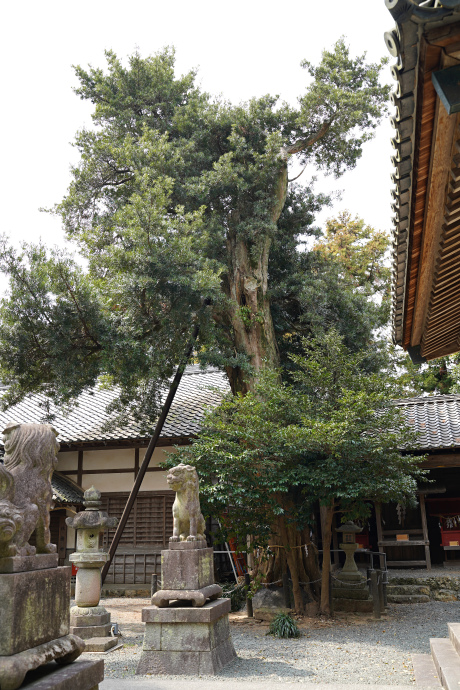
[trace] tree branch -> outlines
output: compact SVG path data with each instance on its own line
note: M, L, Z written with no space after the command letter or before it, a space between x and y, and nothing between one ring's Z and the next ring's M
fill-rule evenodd
M289 156L302 151L309 147L313 146L317 141L324 137L328 130L331 124L331 121L325 121L316 134L307 139L299 139L293 144L285 148L288 156Z

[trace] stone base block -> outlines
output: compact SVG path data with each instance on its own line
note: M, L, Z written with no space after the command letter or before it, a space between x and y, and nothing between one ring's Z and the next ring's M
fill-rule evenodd
M98 690L100 684L104 678L104 662L101 660L96 660L79 659L70 665L57 668L56 664L49 664L27 674L24 684L21 686L21 690Z
M28 571L39 570L57 567L59 562L58 553L52 554L39 554L31 556L19 556L0 558L0 573L14 573Z
M6 656L0 657L0 686L1 690L15 690L20 687L28 671L34 670L52 661L56 661L60 664L68 664L74 661L83 651L85 647L85 643L78 637L74 635L67 635L58 639L52 640L43 644L10 656Z
M213 548L193 548L188 550L163 550L161 557L162 587L165 590L199 590L214 584L214 573ZM193 544L198 542L189 542Z
M143 610L143 619L146 623L142 655L136 673L140 674L190 674L195 675L208 674L213 675L219 671L236 656L231 637L228 618L228 612L230 608L230 600L225 599L210 602L200 609L187 607L159 608L153 606Z
M83 640L88 640L92 638L99 637L97 638L110 636L111 627L111 623L103 625L83 626L70 626L70 631L72 634L80 636Z
M71 567L54 568L27 572L9 573L0 573L0 656L10 656L64 636L69 633L70 579Z
M333 599L333 607L334 611L343 612L368 613L373 613L373 603L372 599L364 600L350 599L342 598L340 599Z
M165 675L215 675L236 657L236 653L230 638L227 642L210 651L204 652L177 652L155 651L143 651L136 673L138 675L150 674Z
M85 640L85 652L105 652L117 646L118 644L118 637L104 636L106 637L94 637L90 639Z
M70 627L76 627L101 626L110 623L110 615L103 606L88 607L73 606L70 610ZM73 634L79 634L77 631Z

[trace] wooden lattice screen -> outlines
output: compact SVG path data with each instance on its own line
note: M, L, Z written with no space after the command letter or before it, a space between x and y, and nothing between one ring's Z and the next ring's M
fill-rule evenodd
M165 548L172 533L173 526L172 515L172 509L175 493L171 491L157 492L140 492L135 502L119 544L120 547L136 548L143 547L152 547ZM129 495L127 491L122 493L106 493L102 495L102 510L106 511L109 516L120 518ZM103 538L103 544L106 548L111 542L116 529L105 530Z

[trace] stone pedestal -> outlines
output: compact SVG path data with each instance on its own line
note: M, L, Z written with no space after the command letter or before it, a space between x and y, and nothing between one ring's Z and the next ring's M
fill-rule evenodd
M141 674L186 674L197 675L217 673L236 656L230 633L228 617L231 603L229 599L218 599L223 589L214 582L213 548L208 548L203 540L192 541L170 542L170 550L162 550L162 588L152 596L152 606L142 610L142 619L146 624L142 655L136 673Z
M56 546L50 542L49 513L52 501L51 478L59 445L56 440L57 432L49 424L8 424L4 432L4 463L0 465L0 690L16 690L20 687L38 690L95 690L103 677L103 662L83 662L72 664L84 650L85 644L81 637L70 634L69 617L71 568L59 567ZM32 546L28 541L35 531L36 545Z
M221 599L216 601L212 601L199 608L176 606L161 608L154 606L143 609L141 618L146 624L142 655L136 673L139 674L212 675L218 672L236 656L231 637L228 618L230 599Z
M70 633L69 622L70 583L71 568L67 567L45 568L41 567L49 561L49 555L45 554L24 559L9 558L4 560L3 566L12 572L0 573L0 690L15 690L21 686L27 673L39 669L53 661L61 665L69 664L79 657L86 645L80 637ZM83 681L76 685L77 671L72 671L73 682L72 690L79 687L85 690L92 689L98 681L85 685ZM54 685L47 677L45 685L40 686L49 689L62 686ZM34 570L13 571L19 568L22 560L22 566L35 567ZM53 671L57 669L56 664L51 664ZM36 672L44 678L42 670Z
M213 548L206 548L206 542L199 540L188 542L170 542L170 550L163 550L161 558L162 578L162 589L156 592L152 598L152 603L160 608L168 606L168 602L177 600L190 601L196 606L203 606L208 599L213 600L217 599L222 593L222 588L214 582Z
M373 602L366 579L356 568L356 572L347 572L343 570L337 574L333 581L332 596L333 594L333 606L335 611L343 611L365 613L371 613L373 610Z

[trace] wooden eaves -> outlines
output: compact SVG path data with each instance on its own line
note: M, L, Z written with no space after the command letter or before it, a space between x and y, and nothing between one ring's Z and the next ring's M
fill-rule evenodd
M393 195L395 216L393 302L393 340L411 354L415 361L429 360L460 351L460 113L449 114L434 87L432 74L460 64L460 2L433 0L426 2L411 0L384 0L396 22L396 28L385 35L386 45L397 61L391 71L398 84L392 98L397 111L392 121L397 133L392 141L395 152L393 159L395 166Z

